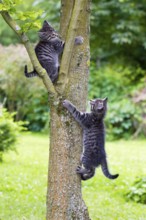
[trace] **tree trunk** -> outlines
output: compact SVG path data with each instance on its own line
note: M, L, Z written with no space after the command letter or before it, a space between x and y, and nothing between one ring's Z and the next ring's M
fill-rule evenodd
M67 99L77 106L80 110L84 111L86 108L87 90L89 67L89 12L90 0L81 0L83 3L80 9L80 12L77 21L79 25L76 30L76 36L82 36L84 40L83 44L79 46L74 46L71 56L71 60L65 81L63 86L62 81L64 75L60 72L63 76L60 76L59 81L56 87L57 91L63 92L59 97L58 101L50 100L50 114L51 118L50 125L50 144L49 167L48 183L47 202L47 220L90 220L88 212L83 200L82 201L81 184L81 179L76 173L76 168L80 163L80 159L82 148L82 132L79 126L62 106L62 100ZM73 8L75 1L62 0L61 31L63 26L63 37L66 38L66 34L69 27L69 24L73 15ZM66 66L60 67L64 70ZM67 10L69 12L65 14ZM65 49L64 53L66 53Z

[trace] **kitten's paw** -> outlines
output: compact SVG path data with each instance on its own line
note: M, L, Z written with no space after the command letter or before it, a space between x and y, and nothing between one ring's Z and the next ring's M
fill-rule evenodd
M82 172L82 167L80 166L79 165L76 169L76 173L81 174Z
M81 36L77 36L75 39L75 45L79 45L83 44L84 40L85 39Z
M62 102L63 106L67 108L70 104L71 103L67 100L65 100Z

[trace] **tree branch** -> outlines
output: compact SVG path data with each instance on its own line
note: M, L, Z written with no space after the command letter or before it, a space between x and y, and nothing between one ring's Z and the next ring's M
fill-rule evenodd
M72 14L72 13L74 6L74 1L76 0L71 0L69 1L65 0L61 0L61 10L60 25L60 32L61 36L65 41L66 36L70 21Z
M84 4L84 0L75 0L74 7L72 13L70 22L67 34L65 46L64 51L62 56L61 65L60 69L59 78L57 82L58 88L58 93L62 94L65 88L67 83L68 83L68 74L69 68L71 61L73 48L76 35L76 32L79 26L79 22L78 18L82 10Z
M39 62L37 58L34 50L26 34L22 33L21 30L20 26L15 22L9 14L8 12L2 11L1 10L1 14L3 18L6 22L18 36L21 41L24 45L26 49L31 61L33 66L36 70L38 74L41 78L50 96L55 98L56 96L57 98L57 93L52 82L47 73L45 69L43 69Z

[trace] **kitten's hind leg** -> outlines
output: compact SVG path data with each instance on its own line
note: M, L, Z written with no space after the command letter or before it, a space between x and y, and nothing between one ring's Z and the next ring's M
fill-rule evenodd
M27 67L27 65L25 65L24 72L26 77L28 78L38 76L38 74L35 70L35 68L32 72L28 72Z
M76 173L80 174L82 180L87 180L94 176L95 172L95 168L91 168L89 169L83 168L80 166L78 166L76 170Z
M86 169L81 167L82 166L78 166L76 170L76 173L80 174L84 174L88 172L87 171Z

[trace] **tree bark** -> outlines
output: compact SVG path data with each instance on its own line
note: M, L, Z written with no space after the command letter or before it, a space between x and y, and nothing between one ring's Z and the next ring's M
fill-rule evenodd
M82 201L81 184L81 179L76 173L76 168L80 163L80 159L82 148L82 132L80 127L73 119L67 111L62 107L62 99L68 99L74 103L80 110L84 111L86 108L87 91L89 68L89 16L90 0L84 0L78 9L80 11L76 20L77 23L76 30L72 30L72 24L71 24L73 13L75 13L75 2L79 0L69 2L66 0L62 0L62 8L61 29L63 29L64 36L67 40L66 44L72 41L73 42L74 37L81 35L84 39L83 45L78 46L74 46L73 50L70 50L70 60L68 68L70 70L66 71L66 64L62 62L59 80L59 82L56 87L59 92L60 96L58 103L54 103L53 100L50 100L50 112L51 116L50 127L50 145L49 168L48 182L47 205L47 220L90 220L88 212L83 200ZM75 31L74 36L67 33L68 27L70 31ZM64 57L68 52L68 47L64 52ZM62 80L60 84L60 80L65 79L63 87L62 85ZM68 39L68 34L73 39ZM67 72L62 74L62 69ZM68 8L72 5L73 9ZM66 10L68 13L65 17Z

